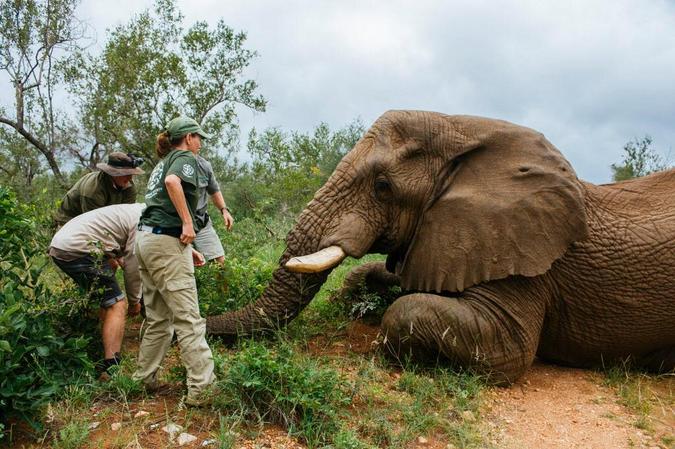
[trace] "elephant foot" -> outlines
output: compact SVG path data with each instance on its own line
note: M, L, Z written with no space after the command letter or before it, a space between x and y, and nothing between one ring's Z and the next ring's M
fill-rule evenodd
M383 296L388 295L392 288L400 286L400 278L396 275L387 271L384 262L370 262L352 269L345 277L340 293L341 296L352 296L357 295L364 287L368 291Z
M488 382L495 385L509 385L522 375L532 363L536 346L536 337L530 338L522 332L514 332L510 325L517 326L517 322L511 323L509 319L463 298L452 298L429 294L418 293L403 296L393 303L383 316L381 327L385 345L390 355L402 362L410 360L427 364L432 363L442 363L468 370L486 376Z
M352 269L346 276L341 289L332 299L343 303L350 308L350 314L356 318L366 318L372 321L378 321L386 307L392 303L400 294L400 281L399 277L387 271L383 262L370 262Z

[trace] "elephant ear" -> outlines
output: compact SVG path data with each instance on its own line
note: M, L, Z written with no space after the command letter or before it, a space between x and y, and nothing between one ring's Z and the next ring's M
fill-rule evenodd
M402 287L411 290L434 291L460 291L481 282L499 279L512 275L535 276L545 273L556 259L562 256L572 242L582 240L588 235L582 187L571 167L556 148L540 134L519 127L520 131L491 136L491 142L482 142L451 162L434 196L420 220L411 244L403 260L396 264L396 271L401 277Z

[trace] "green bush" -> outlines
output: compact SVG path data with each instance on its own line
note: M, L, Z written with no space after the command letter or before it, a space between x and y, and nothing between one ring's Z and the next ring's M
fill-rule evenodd
M305 441L309 447L316 447L331 442L341 429L339 411L351 402L346 383L334 370L324 367L315 359L296 353L287 342L282 342L275 348L269 348L261 343L250 341L244 343L229 362L229 370L220 378L225 379L219 384L222 391L215 405L227 409L241 411L246 418L277 423L287 428L291 434Z
M251 217L235 222L236 229L231 232L225 230L221 219L216 215L212 220L225 249L225 262L223 267L216 263L210 263L195 270L201 313L205 316L215 315L231 310L237 309L253 301L259 297L270 280L274 271L278 266L278 260L284 248L283 239L290 228L290 223L280 219L261 221ZM269 236L271 228L281 237Z
M0 281L0 422L6 423L9 418L15 416L23 418L36 428L40 427L36 418L43 406L62 390L63 386L73 382L92 371L93 367L87 353L90 339L81 335L81 304L52 294L39 279L48 260L43 255L45 247L45 234L32 217L36 212L31 207L19 204L11 191L0 186L0 267L4 274Z
M351 305L350 314L354 319L365 319L369 321L379 322L381 317L389 306L401 295L401 288L397 286L388 287L390 288L382 294L378 294L377 292L369 291L365 285L361 285L358 291L354 292L344 299L342 299Z
M274 270L277 266L276 262L265 261L257 258L251 258L245 261L238 258L231 258L227 257L223 268L215 262L196 270L196 275L201 313L206 316L219 314L231 310L235 310L258 298L271 278Z

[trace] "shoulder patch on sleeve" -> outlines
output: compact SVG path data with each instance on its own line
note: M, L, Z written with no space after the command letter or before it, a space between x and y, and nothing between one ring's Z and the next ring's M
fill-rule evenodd
M188 163L185 163L182 167L182 174L185 176L190 177L194 176L195 171L194 166Z

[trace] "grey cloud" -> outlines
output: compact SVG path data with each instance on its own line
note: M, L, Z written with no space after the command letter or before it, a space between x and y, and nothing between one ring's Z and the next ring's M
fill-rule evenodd
M179 6L190 22L197 20L213 21L223 18L232 28L248 32L248 46L260 53L248 72L259 84L270 105L267 112L255 114L241 109L240 120L244 134L252 127L279 126L288 130L310 131L322 120L337 129L360 116L366 125L390 108L409 108L488 116L516 122L543 132L570 159L580 177L597 183L610 180L609 164L620 161L622 145L631 138L651 134L656 148L666 153L675 142L675 3L662 0L601 0L553 2L507 0L503 1L331 1L179 0ZM127 19L131 11L141 10L143 3L120 0L112 9L109 2L85 0L82 7L102 39L104 29Z

